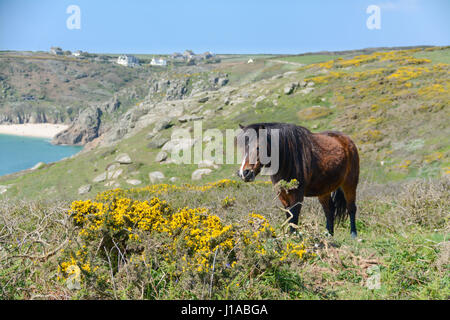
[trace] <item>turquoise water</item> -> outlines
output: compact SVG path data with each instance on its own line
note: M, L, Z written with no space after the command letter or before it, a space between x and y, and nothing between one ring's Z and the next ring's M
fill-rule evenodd
M47 163L57 161L75 154L81 151L82 147L52 145L49 139L24 137L7 135L0 134L0 176L11 173L31 168L39 162L43 162Z

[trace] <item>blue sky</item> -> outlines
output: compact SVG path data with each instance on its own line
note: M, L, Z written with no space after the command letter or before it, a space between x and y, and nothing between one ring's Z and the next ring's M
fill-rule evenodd
M450 0L312 0L308 1L280 0L267 1L263 0L154 1L134 0L119 1L87 0L0 0L0 50L48 50L50 46L59 46L64 49L111 53L168 53L190 49L200 53L209 50L218 53L299 53L326 50L341 50L383 46L432 45L450 45ZM366 26L367 15L366 8L373 4L381 7L381 30L369 30ZM66 12L67 6L74 4L81 8L81 30L69 30L65 25L69 16Z

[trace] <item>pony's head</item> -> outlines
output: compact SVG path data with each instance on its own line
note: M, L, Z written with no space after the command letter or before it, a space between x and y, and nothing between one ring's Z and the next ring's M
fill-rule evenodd
M278 181L282 179L289 181L295 178L300 181L309 181L311 169L310 167L312 154L311 132L306 128L292 124L284 123L256 123L244 127L240 125L241 132L238 136L238 146L244 155L239 169L237 175L246 182L253 181L264 167L264 174L271 176L272 181Z
M259 130L264 129L262 125L258 127L254 126L249 126L245 127L241 125L239 125L242 130L242 134L238 136L238 146L242 149L243 157L240 168L237 172L237 174L240 178L246 182L250 182L255 180L256 176L260 173L263 166L264 166L261 161L260 156L259 134Z

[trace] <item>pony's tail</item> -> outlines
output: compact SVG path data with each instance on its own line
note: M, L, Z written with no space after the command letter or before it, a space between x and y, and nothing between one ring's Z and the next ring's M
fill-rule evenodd
M340 222L345 220L348 215L347 210L347 205L344 193L341 188L338 188L332 195L332 199L335 210L335 220L336 218L339 224Z

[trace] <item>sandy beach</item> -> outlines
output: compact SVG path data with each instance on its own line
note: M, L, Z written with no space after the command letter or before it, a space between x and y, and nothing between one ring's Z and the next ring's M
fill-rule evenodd
M68 125L56 124L40 123L42 124L20 124L4 125L0 125L0 134L12 135L33 137L52 138L60 132L63 131L69 127Z

